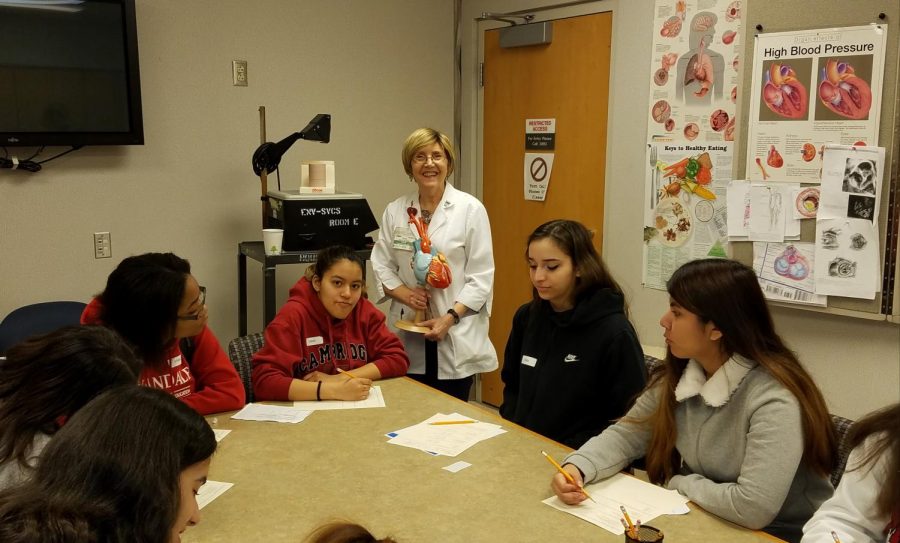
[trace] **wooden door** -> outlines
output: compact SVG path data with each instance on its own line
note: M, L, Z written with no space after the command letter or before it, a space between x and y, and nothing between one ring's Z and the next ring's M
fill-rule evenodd
M503 352L515 310L531 298L531 285L524 257L526 237L539 225L551 219L564 218L578 220L595 232L594 245L601 250L606 162L608 100L612 13L601 13L552 21L552 44L504 49L499 47L499 29L484 32L483 162L483 200L491 221L496 266L494 303L490 326L490 337L503 363ZM556 118L555 156L546 201L524 201L523 189L526 118ZM502 383L498 371L482 376L482 402L495 405L502 403Z

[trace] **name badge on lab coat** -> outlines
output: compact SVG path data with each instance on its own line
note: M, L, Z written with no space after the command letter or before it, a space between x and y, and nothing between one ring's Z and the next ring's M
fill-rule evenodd
M531 367L535 367L537 360L538 359L525 355L523 355L521 361L522 364Z
M399 226L394 228L392 244L392 248L411 252L414 250L413 243L417 239L407 224L403 226Z

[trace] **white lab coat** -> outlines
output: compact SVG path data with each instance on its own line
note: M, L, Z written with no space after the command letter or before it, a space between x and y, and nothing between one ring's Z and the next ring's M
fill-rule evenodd
M438 379L459 379L478 373L495 370L499 365L496 352L488 336L489 319L493 295L494 264L490 226L484 205L471 195L456 189L447 183L441 200L434 212L428 231L433 247L445 255L451 270L452 282L445 290L429 287L431 315L435 317L443 315L458 301L471 311L461 319L459 324L453 325L444 339L438 343ZM395 229L411 229L416 237L415 229L408 221L407 208L411 206L419 210L418 193L414 192L392 201L384 211L378 240L373 249L371 257L380 303L386 299L384 287L392 290L402 285L412 288L417 284L411 265L412 251L395 248L393 244ZM390 328L403 341L410 359L409 374L425 374L425 341L422 334L397 329L394 325L404 310L404 318L413 318L413 309L392 299L387 321Z

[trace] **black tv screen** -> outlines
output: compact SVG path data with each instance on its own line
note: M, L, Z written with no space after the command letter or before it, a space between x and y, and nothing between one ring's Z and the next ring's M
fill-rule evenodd
M101 145L143 144L143 131L134 0L0 0L0 146Z

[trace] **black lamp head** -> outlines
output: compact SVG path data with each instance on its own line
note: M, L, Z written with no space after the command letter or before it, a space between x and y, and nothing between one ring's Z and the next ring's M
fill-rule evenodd
M331 114L317 114L301 131L291 134L277 143L267 142L258 147L252 156L252 167L255 175L261 175L263 171L270 173L277 169L283 154L299 139L326 143L330 142L331 122Z

